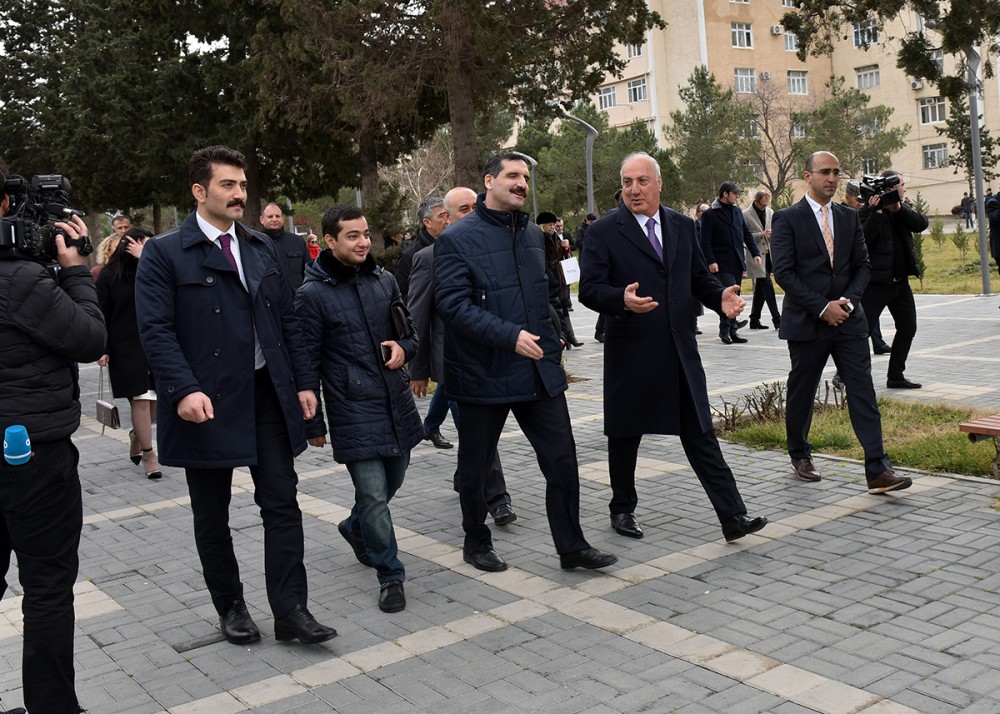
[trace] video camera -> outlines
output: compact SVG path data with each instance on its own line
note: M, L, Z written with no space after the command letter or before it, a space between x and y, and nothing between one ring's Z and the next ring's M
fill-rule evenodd
M879 196L879 209L898 203L900 199L899 192L894 187L901 183L901 176L896 174L883 177L864 175L860 184L859 200L866 206L873 196Z
M60 175L36 175L29 182L21 176L10 175L4 184L0 196L6 194L10 201L8 213L0 221L0 259L21 258L48 264L55 261L57 252L55 241L56 235L62 235L67 246L75 246L82 257L88 255L94 250L88 236L71 239L66 232L49 224L50 218L65 220L73 215L82 216L86 214L68 206L71 187L69 180Z

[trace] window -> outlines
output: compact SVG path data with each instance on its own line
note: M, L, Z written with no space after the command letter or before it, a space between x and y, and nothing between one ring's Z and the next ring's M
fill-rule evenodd
M864 158L861 165L863 175L864 174L871 175L877 174L878 170L878 166L876 160L871 158Z
M740 48L752 48L752 25L749 23L741 23L735 22L731 24L732 46Z
M862 90L880 86L880 74L879 65L870 65L866 66L855 68L856 76L856 88Z
M735 68L734 74L735 80L735 87L734 91L737 93L753 93L756 91L755 80L755 70L752 68Z
M604 87L599 90L598 100L599 102L599 109L606 110L616 106L617 105L616 92L616 88L613 84L612 86Z
M800 70L788 70L788 90L789 94L798 95L807 95L807 72Z
M915 26L914 31L919 33L923 33L926 28L926 24L924 16L918 12L915 15Z
M940 97L931 97L919 99L920 117L921 124L930 124L946 120L945 111L945 101Z
M860 23L854 23L853 28L853 39L854 47L867 47L878 42L878 28L875 20L867 20Z
M746 130L743 135L746 138L751 139L760 137L760 132L759 115L753 115L750 119L747 125Z
M941 168L947 166L947 143L940 143L938 144L925 145L922 147L923 159L923 169L930 169Z
M627 85L628 100L631 103L643 101L647 100L646 80L644 77L639 79L629 81Z
M806 128L803 124L797 123L793 123L791 129L791 138L796 139L803 138L807 135Z
M797 52L799 48L798 38L796 34L789 32L784 32L784 38L785 50Z
M933 62L937 65L939 71L942 75L944 72L944 53L942 49L938 49L933 52L931 58Z
M746 4L750 4L751 0L730 0L731 3Z
M796 6L795 0L782 0L782 6L785 7L795 8Z
M627 45L627 58L631 59L642 56L642 45Z

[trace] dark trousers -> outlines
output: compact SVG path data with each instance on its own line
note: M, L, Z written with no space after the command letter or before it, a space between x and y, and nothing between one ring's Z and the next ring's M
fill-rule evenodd
M606 315L602 314L599 314L595 326L595 336L597 335L604 336L605 332Z
M719 272L714 274L724 288L734 285L740 285L742 276L737 276L733 273ZM736 332L736 318L729 318L720 312L720 332L724 329L728 328L730 332Z
M908 279L904 279L899 282L891 284L881 284L869 283L862 298L862 304L870 326L877 326L881 314L887 306L894 321L896 330L892 343L887 375L887 379L903 379L907 359L917 328L915 303Z
M871 358L865 334L853 335L834 331L833 335L808 341L788 341L791 369L787 383L786 431L789 456L796 459L811 458L811 445L808 440L817 389L828 358L832 357L846 388L848 408L852 425L864 451L868 481L875 478L891 466L883 445L881 420L871 376Z
M471 554L487 552L492 546L491 532L485 521L487 513L484 485L485 477L508 415L511 411L535 451L540 469L546 480L546 509L550 528L557 552L561 554L588 548L579 520L579 477L576 451L565 394L531 401L492 405L460 403L459 435L462 446L458 458L459 491L465 534L464 551Z
M774 287L770 277L772 270L770 253L765 254L765 269L767 274L764 278L755 278L750 320L752 324L760 321L765 301L769 310L773 322L780 322L780 314L778 309Z
M484 495L488 512L492 514L500 505L511 505L511 499L507 490L504 473L497 448L495 449L488 468L485 474L484 489ZM457 467L453 477L453 488L456 492L460 492L459 485L459 471ZM457 428L459 428L460 420L459 413L457 407L453 413L453 418ZM459 445L459 462L460 464L463 447L461 439Z
M680 440L689 462L711 502L721 523L736 515L747 512L731 470L725 461L718 441L713 431L702 432L688 389L682 380L680 410ZM626 437L608 437L609 471L612 495L609 511L613 514L634 512L638 501L635 486L635 472L638 448L642 437L638 435Z
M33 458L22 466L12 466L0 459L0 596L7 591L6 577L12 552L17 556L19 578L24 594L22 602L23 624L22 676L25 706L33 714L76 714L80 709L74 687L74 601L73 588L78 572L78 549L82 525L82 500L78 471L79 453L70 438L58 441L33 444Z
M283 617L298 604L307 603L307 583L304 565L304 541L301 512L297 502L297 480L291 446L283 413L269 375L265 369L258 370L255 382L257 464L249 467L254 485L254 500L260 509L264 530L264 557L265 581L270 608L276 618ZM185 470L194 520L195 539L206 583L217 611L224 614L232 600L243 597L243 589L229 525L229 508L231 497L232 469L189 469Z
M444 421L449 410L451 411L453 419L457 424L457 408L454 402L449 399L447 393L444 383L438 383L432 396L423 425L423 429L426 435L439 430Z

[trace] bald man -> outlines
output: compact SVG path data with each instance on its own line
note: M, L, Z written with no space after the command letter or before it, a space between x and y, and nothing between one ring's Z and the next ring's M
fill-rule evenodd
M281 261L286 279L293 293L302 285L304 278L304 272L308 254L306 245L302 237L284 230L284 216L282 210L277 204L272 202L266 205L259 220L262 227L262 231L271 239Z

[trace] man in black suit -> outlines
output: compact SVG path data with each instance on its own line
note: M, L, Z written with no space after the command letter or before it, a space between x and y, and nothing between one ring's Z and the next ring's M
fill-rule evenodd
M745 305L735 285L725 288L709 272L695 238L694 220L659 204L662 185L658 163L645 152L627 155L621 167L622 207L593 224L587 232L587 257L583 266L579 300L589 308L607 315L604 372L604 410L612 494L610 509L612 527L621 535L640 539L644 534L634 514L637 501L635 470L638 448L643 434L678 434L690 463L715 508L727 542L764 528L767 518L749 518L732 473L724 459L713 429L705 379L693 327L692 296L729 317L736 317Z
M718 197L709 210L702 215L701 244L709 271L715 275L724 287L736 285L739 291L746 265L744 246L750 253L756 266L761 266L761 255L752 234L746 224L742 213L737 204L742 190L733 181L726 181L721 184ZM726 344L745 344L748 340L738 335L736 320L720 313L720 340Z
M896 476L884 449L880 416L871 377L871 360L867 345L868 325L860 299L872 273L858 212L831 201L838 188L840 165L834 154L820 151L808 156L803 176L808 186L807 194L800 202L775 214L772 224L772 258L776 280L785 291L779 337L788 341L791 368L787 384L786 432L792 469L801 481L818 481L821 477L812 464L808 437L816 392L828 358L832 356L846 389L851 422L863 448L869 494L909 488L912 479Z

